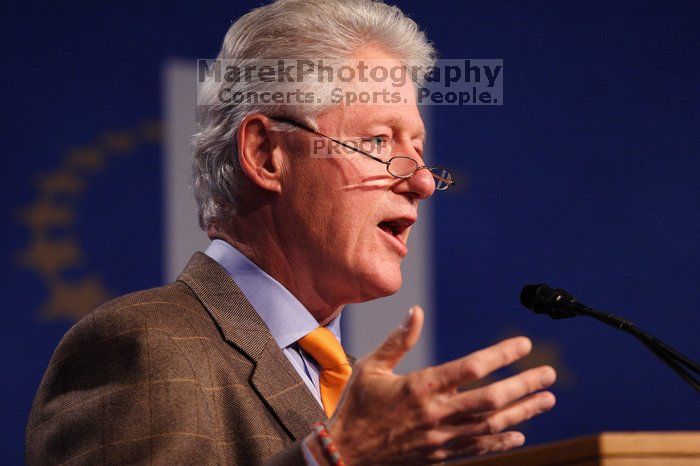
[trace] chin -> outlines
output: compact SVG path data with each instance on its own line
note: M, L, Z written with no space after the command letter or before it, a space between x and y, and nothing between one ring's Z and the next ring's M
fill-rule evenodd
M402 275L399 265L390 267L382 267L374 268L372 272L363 275L361 281L362 285L361 290L361 294L356 302L364 302L392 295L396 293L402 286Z

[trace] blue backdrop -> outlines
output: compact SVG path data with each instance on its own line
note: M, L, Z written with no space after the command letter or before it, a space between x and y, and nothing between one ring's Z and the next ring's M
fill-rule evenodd
M496 107L432 107L432 159L453 168L468 187L433 198L437 308L430 311L437 329L437 358L442 362L518 332L532 336L538 349L530 362L553 362L560 371L555 411L524 426L530 443L605 430L700 429L698 396L635 340L591 320L553 321L524 311L517 302L521 285L542 280L567 288L586 303L619 313L698 360L700 248L696 240L700 224L700 106L698 48L700 41L700 3L688 1L557 2L483 1L430 3L405 1L398 4L425 28L444 58L503 58L505 105ZM34 393L51 354L73 316L110 296L162 283L161 218L160 67L169 58L212 58L231 21L260 2L181 3L60 6L27 2L4 8L1 20L4 101L0 145L3 155L2 215L5 228L2 275L5 310L0 339L2 363L3 462L22 463L23 430Z

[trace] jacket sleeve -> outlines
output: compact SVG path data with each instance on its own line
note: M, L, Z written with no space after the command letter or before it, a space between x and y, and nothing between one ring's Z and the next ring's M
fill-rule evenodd
M71 464L130 464L143 463L166 464L247 464L262 462L266 459L242 450L233 457L224 457L220 433L209 403L193 368L198 363L182 351L162 325L146 320L99 316L93 313L79 322L66 334L53 355L35 398L26 431L26 461L29 465L66 463ZM278 453L271 464L305 464L299 441Z

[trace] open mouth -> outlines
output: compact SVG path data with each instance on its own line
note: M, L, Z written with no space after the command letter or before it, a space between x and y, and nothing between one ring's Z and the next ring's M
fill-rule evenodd
M415 222L415 218L396 218L394 219L384 220L377 225L381 230L396 241L403 256L407 252L406 248L406 244L410 226Z
M403 225L396 221L383 221L378 224L378 227L387 233L393 236L398 237L408 226Z

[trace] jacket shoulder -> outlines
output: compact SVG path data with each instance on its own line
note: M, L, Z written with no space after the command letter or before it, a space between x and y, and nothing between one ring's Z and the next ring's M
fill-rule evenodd
M160 372L172 373L173 367L180 366L179 374L191 376L192 341L205 338L215 340L221 338L214 322L192 291L184 283L176 282L165 286L131 293L114 299L100 306L74 324L62 338L49 363L42 385L54 375L66 380L77 380L90 372L93 376L100 375L106 379L101 382L117 379L122 383L134 383L142 377L158 377Z
M134 292L114 299L105 303L83 318L73 327L77 332L88 326L102 336L112 336L116 330L126 331L146 326L165 331L171 331L181 332L183 328L194 327L198 329L211 326L212 322L205 308L187 285L181 282L176 282L165 286Z

